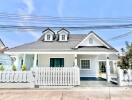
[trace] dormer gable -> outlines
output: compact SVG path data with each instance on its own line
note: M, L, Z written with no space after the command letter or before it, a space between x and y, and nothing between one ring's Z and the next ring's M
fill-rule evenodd
M54 39L55 33L49 28L48 28L41 33L45 34L43 36L43 40L46 41L53 41Z
M90 31L88 35L77 45L76 46L75 48L84 47L82 46L87 47L91 46L94 47L95 46L100 47L113 48L101 38L96 34L92 31Z
M67 30L63 28L57 32L59 39L59 41L68 41L69 33L71 33Z

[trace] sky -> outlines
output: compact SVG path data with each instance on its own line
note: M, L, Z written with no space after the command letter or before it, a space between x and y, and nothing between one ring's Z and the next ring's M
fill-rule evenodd
M78 17L97 18L119 18L132 17L132 12L131 14L132 6L132 0L0 0L0 12L16 14L22 15L20 14L29 15L47 16L64 17ZM102 29L98 30L93 29L77 30L71 30L69 29L72 34L76 33L77 34L87 34L90 32L88 31L93 31L96 33L109 43L114 47L119 50L121 49L119 48L125 47L125 41L132 42L132 34L123 38L122 38L115 40L110 41L109 39L114 38L112 37L117 36L132 31L132 29L130 28L128 29ZM29 31L25 32L15 31L1 31L0 29L0 38L2 39L6 46L10 47L9 48L17 46L22 44L27 43L34 41L35 41L42 35L42 31ZM5 21L2 22L2 19L0 19L0 24L4 24L5 25L9 23ZM27 25L27 23L20 22L16 24L19 25ZM21 20L26 20L23 18L21 18ZM91 25L91 23L87 23L90 25Z

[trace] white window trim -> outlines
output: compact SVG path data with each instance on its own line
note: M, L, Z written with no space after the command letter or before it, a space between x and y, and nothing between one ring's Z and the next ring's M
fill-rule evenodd
M65 66L65 58L63 57L50 57L49 60L49 68L50 66L50 59L53 58L60 58L64 59L64 68Z
M59 34L59 41L63 41L67 41L67 34ZM65 39L63 40L62 39L62 35L65 35Z
M53 41L53 35L51 34L46 34L45 37L45 41ZM47 35L50 35L50 40L47 39Z
M91 65L91 59L80 59L80 70L92 70L91 67L92 63ZM88 69L83 69L81 66L81 60L89 60L90 62L90 68Z

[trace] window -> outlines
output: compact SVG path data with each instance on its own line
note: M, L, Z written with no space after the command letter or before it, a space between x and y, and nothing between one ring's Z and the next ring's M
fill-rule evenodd
M47 35L47 40L50 40L51 36L50 38L50 35Z
M50 67L64 67L64 58L50 58Z
M65 40L65 35L62 35L62 40Z
M90 60L81 60L81 69L90 69Z
M89 40L89 44L93 44L93 39L91 37Z

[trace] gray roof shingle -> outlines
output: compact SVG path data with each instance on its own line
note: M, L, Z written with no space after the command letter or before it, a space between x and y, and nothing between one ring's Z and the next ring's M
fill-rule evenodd
M25 44L9 49L7 52L40 52L55 51L53 52L58 51L56 52L63 51L74 51L72 50L79 51L88 51L86 52L93 51L105 51L109 52L111 51L115 52L117 51L113 48L112 47L108 49L109 48L99 47L84 47L76 49L74 49L76 45L82 41L88 34L70 34L69 37L68 41L63 42L61 41L53 41L47 42L49 41L44 41L43 42L42 37L41 35L40 39L34 42Z

